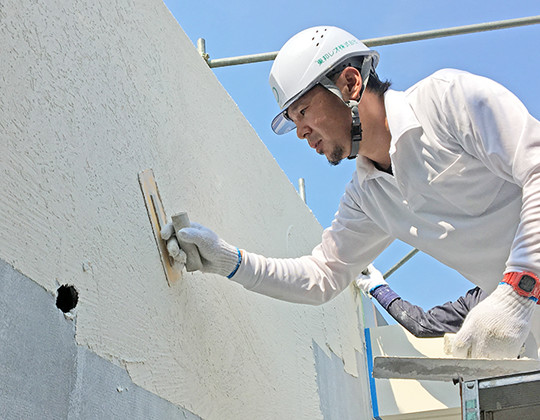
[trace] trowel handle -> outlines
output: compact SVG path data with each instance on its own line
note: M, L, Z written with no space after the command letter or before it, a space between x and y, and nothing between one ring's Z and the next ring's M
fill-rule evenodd
M197 271L202 269L202 264L200 255L198 249L194 244L188 243L182 241L177 238L181 248L187 255L186 270L189 272ZM181 229L187 227L191 226L189 218L187 212L181 212L173 215L172 218L172 222L176 232Z

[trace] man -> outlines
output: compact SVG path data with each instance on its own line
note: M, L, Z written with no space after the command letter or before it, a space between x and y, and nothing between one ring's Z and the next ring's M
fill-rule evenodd
M282 110L271 124L275 132L281 134L295 128L298 136L335 165L345 158L356 159L356 171L344 194L332 225L324 231L321 242L310 255L294 259L273 259L238 250L201 225L195 224L176 233L177 240L197 244L204 265L202 271L225 275L252 291L292 302L320 304L331 299L343 290L396 238L416 247L456 270L490 294L469 313L456 337L453 352L458 357L516 357L531 328L531 321L540 293L540 172L540 124L511 92L491 80L456 70L440 70L404 92L389 90L389 84L380 81L375 71L379 56L350 34L335 27L315 27L301 32L289 40L280 51L271 70L270 85ZM161 234L170 239L175 230L168 224ZM185 258L177 248L171 254Z
M460 329L466 316L472 308L487 296L479 287L475 287L455 301L436 306L427 311L401 298L388 284L381 273L371 264L355 281L356 286L371 297L375 298L382 307L402 326L413 335L420 338L435 337L441 337L448 333L455 333Z

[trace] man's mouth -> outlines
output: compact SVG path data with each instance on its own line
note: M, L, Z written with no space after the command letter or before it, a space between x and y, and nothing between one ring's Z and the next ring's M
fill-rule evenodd
M323 153L321 148L320 148L322 141L323 140L319 140L315 145L315 149L318 154L322 155Z

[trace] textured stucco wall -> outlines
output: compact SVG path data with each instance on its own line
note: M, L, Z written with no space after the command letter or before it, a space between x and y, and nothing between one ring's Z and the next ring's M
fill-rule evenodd
M322 419L321 395L326 372L337 367L355 380L357 405L366 409L356 418L368 418L370 406L363 354L361 319L355 295L350 290L320 308L285 303L247 292L237 285L212 275L191 274L172 287L167 286L137 180L138 171L153 167L167 213L187 209L192 219L211 227L232 244L271 256L296 256L310 251L320 238L321 228L235 105L160 0L123 0L31 1L5 0L0 3L0 181L3 194L0 199L0 258L52 294L60 284L74 284L81 298L76 309L76 344L125 369L137 385L205 419L301 418ZM320 351L326 352L332 366L321 367ZM317 343L317 363L312 342ZM324 401L339 402L326 395Z

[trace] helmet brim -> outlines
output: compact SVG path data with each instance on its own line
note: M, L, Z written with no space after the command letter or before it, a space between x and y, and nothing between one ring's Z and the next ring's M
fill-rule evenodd
M284 110L277 115L272 121L271 126L275 134L280 135L285 134L295 129L296 127L295 123L285 116L286 110Z

